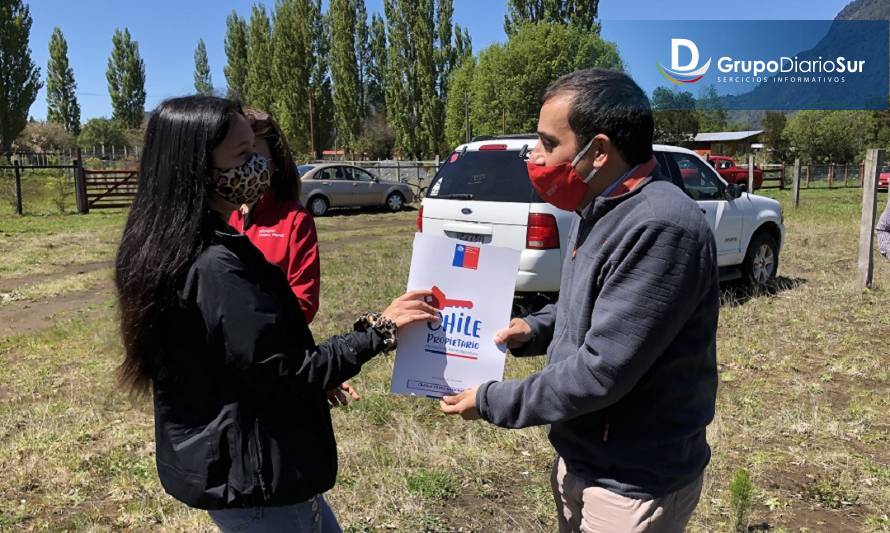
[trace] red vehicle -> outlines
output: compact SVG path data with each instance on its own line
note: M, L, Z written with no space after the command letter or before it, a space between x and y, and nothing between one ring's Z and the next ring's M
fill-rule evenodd
M733 158L726 156L708 156L708 161L717 171L720 176L728 183L733 184L747 184L748 178L748 169L737 165ZM763 178L763 171L755 164L754 171L754 189L758 189L762 186Z
M890 165L882 166L881 172L879 175L877 189L883 191L888 191L890 188Z

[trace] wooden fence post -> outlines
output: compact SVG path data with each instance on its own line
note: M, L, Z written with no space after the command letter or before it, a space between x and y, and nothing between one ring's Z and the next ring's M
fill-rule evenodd
M810 185L811 175L811 170L812 164L808 164L806 168L806 186L808 189Z
M794 164L792 178L792 203L795 208L799 207L800 193L800 173L801 167L800 162L800 158L796 158Z
M780 175L780 190L784 190L785 169L786 165L783 161L781 164Z
M74 162L75 191L76 208L79 214L89 214L89 207L87 199L86 190L85 175L83 165L82 153L80 148L78 148L76 154L76 159Z
M750 194L754 192L754 154L749 152L748 157L748 180L747 184L748 188L747 190Z
M829 189L832 189L833 185L833 181L835 169L835 165L834 163L830 163L828 169L827 180Z
M862 217L861 215L858 261L859 284L861 288L871 288L873 279L875 230L877 218L877 184L885 153L883 149L869 149L867 153L863 183Z
M849 176L848 171L848 165L849 164L845 163L844 168L844 188L848 187L848 180Z
M23 214L23 205L22 190L21 175L20 164L17 159L14 163L15 196L16 212L19 216Z

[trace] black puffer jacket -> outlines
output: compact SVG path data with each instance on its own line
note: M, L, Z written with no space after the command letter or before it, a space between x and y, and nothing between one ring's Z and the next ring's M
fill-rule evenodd
M356 332L333 338L317 346L281 270L267 263L260 252L244 236L217 230L213 242L192 265L180 290L178 312L169 314L162 328L168 370L153 379L158 473L165 491L189 506L204 509L283 505L301 502L334 486L337 470L336 446L325 392L358 373L361 365L383 350L382 337L374 331Z

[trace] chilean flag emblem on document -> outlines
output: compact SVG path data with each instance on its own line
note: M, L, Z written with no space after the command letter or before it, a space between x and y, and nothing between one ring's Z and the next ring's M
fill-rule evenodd
M462 244L457 244L455 247L455 251L452 266L457 267L477 270L480 256L480 248L475 246L470 246Z

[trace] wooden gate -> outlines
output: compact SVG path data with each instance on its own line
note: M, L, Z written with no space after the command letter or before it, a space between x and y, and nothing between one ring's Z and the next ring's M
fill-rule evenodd
M124 208L130 206L138 187L138 170L91 170L83 169L84 190L87 210L94 209Z

